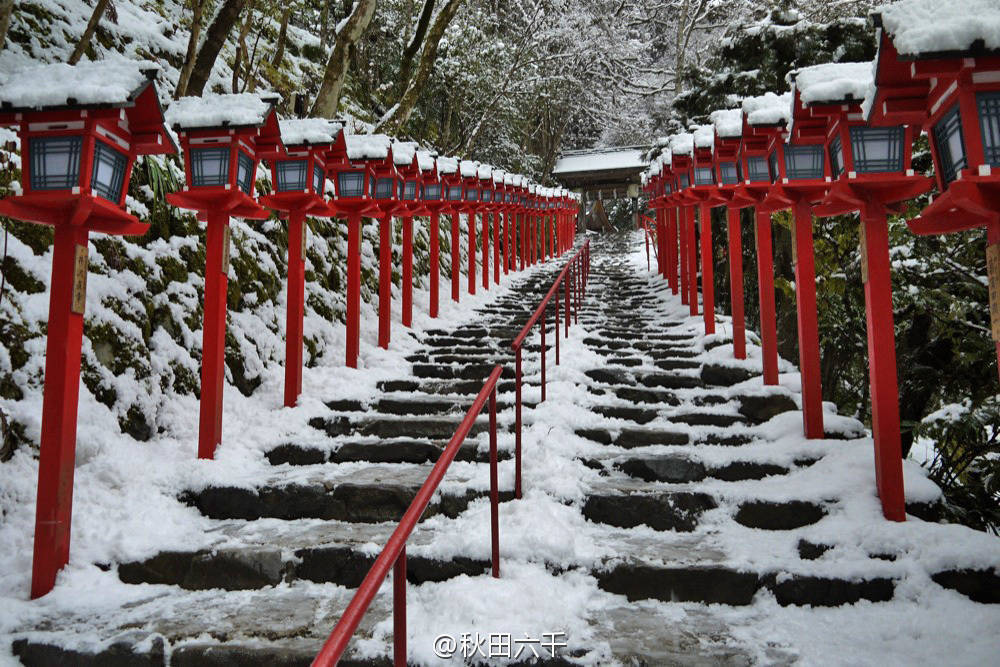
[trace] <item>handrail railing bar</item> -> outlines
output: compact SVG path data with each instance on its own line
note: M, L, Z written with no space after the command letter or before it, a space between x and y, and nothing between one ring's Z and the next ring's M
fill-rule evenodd
M429 503L449 467L491 394L495 395L496 386L503 368L497 364L460 424L388 540L317 656L312 663L314 667L333 665L338 661L391 568L396 565L404 551L406 542ZM491 467L495 455L491 452ZM405 559L400 567L405 569ZM405 631L402 636L405 642Z

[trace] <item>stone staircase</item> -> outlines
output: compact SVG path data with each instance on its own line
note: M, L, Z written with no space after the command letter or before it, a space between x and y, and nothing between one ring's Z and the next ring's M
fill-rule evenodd
M551 368L548 402L538 403L537 337L526 342L525 465L525 499L510 502L514 381L510 343L548 288L560 266L539 266L483 310L477 323L423 333L421 350L410 355L411 372L381 383L374 401L330 400L327 413L313 418L303 442L277 442L265 455L271 471L250 487L211 485L190 489L177 500L197 508L215 537L212 549L164 551L147 560L106 564L131 591L108 601L103 615L92 605L35 622L17 635L13 650L25 665L309 665L495 363L506 366L498 387L501 471L501 546L519 554L523 534L506 532L505 517L517 505L551 501L576 530L585 530L589 554L554 555L563 546L554 525L550 541L532 535L535 556L553 581L581 571L600 608L586 613L587 637L570 635L566 654L536 664L779 664L796 662L798 651L780 642L758 647L737 639L732 608L747 608L739 622L751 625L764 613L753 602L770 595L778 606L828 607L893 600L898 585L913 578L905 552L857 545L850 530L836 528L855 501L826 479L825 459L838 456L829 442L788 437L800 420L797 392L785 386L764 388L749 367L725 362L725 335L705 339L659 284L639 274L629 258L632 236L596 240L591 281L572 340L599 360L586 369L573 366L564 347L564 366ZM424 518L430 528L418 528L408 544L407 579L416 590L464 577L488 578L489 560L454 538L470 526L469 515L489 504L486 437L467 440ZM999 602L997 572L971 566L927 572L934 582L979 602ZM580 493L566 495L538 461L560 456L570 442L573 460L562 462ZM391 614L389 594L378 595L357 636L372 637ZM828 438L852 442L865 434L857 422L830 414ZM356 641L342 664L390 664L387 649L358 648ZM912 503L911 514L933 518L933 503ZM487 424L481 416L472 433L482 434Z

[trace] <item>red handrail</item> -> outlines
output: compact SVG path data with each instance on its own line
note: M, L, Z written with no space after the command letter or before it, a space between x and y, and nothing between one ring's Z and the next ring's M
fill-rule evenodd
M503 368L497 364L457 429L371 568L312 664L315 667L336 665L387 575L390 568L394 568L394 590L393 605L394 627L394 664L398 667L406 667L406 626L405 613L406 541L419 520L483 407L489 400L490 424L490 451L492 576L499 579L499 552L496 393L496 386Z
M515 392L516 396L515 419L516 442L515 447L515 497L521 499L522 423L522 362L521 347L532 327L541 319L541 402L546 399L546 332L545 311L552 297L557 294L561 283L565 288L565 337L569 335L572 301L572 318L578 322L580 302L585 295L586 285L589 279L590 261L590 248L588 239L578 251L571 256L545 296L513 342L512 347L515 353ZM556 364L559 365L560 319L558 301L555 309Z

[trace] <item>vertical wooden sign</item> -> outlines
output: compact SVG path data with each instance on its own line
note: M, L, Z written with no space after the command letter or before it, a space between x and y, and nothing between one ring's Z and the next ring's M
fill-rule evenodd
M301 260L305 262L306 256L306 247L308 232L308 228L304 219L302 223L301 244L300 249Z
M865 227L865 223L862 221L859 226L859 241L860 263L862 282L864 284L868 282L869 278L867 251L867 243Z
M223 228L223 242L222 251L221 274L228 276L230 268L231 236L231 229L228 225Z
M987 245L987 254L988 286L991 322L992 336L995 341L1000 341L1000 244Z
M83 315L85 310L88 269L88 245L75 245L75 251L73 285L71 311L76 314Z
M792 265L797 266L797 222L793 215L789 229L790 227L791 237Z

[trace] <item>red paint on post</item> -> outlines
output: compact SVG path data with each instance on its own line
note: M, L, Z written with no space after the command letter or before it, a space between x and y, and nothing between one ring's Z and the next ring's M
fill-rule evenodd
M402 310L401 317L403 325L409 328L412 324L413 286L413 217L403 217L402 297Z
M485 291L489 289L489 249L490 244L489 221L489 213L484 211L482 215L482 284Z
M84 227L62 224L54 227L54 243L42 414L35 532L31 592L32 599L45 595L53 588L58 571L68 563L70 546L72 505L81 351L84 315L72 311L77 246L88 247L88 230Z
M473 296L476 292L476 219L475 213L468 213L468 293Z
M804 430L805 438L820 439L824 437L816 292L811 207L806 200L798 200L794 206L794 229L793 242L796 252L795 274L800 366L802 382L802 397Z
M499 285L501 270L501 249L499 229L500 229L500 214L495 212L492 216L493 261L494 283Z
M714 263L712 241L711 207L703 203L700 208L702 277L702 300L705 335L715 334L714 303Z
M404 544L394 564L393 571L393 617L394 667L406 667L407 642L406 629L407 625L406 612L406 548Z
M222 271L228 268L228 258L224 259L224 254L229 251L229 214L209 211L207 215L206 240L206 264L204 304L203 352L202 357L199 442L198 457L205 459L213 459L216 446L221 442L221 409L224 380L224 349L226 325L226 296L229 276Z
M905 521L905 504L902 463L898 385L896 360L887 219L883 206L871 206L862 216L863 249L867 262L867 279L865 286L870 387L872 400L872 427L874 442L877 486L885 518L894 521Z
M429 261L430 265L429 270L429 287L430 291L429 300L429 314L431 318L437 318L439 309L440 251L439 226L439 214L435 212L430 216Z
M460 275L460 259L459 238L460 214L456 212L451 214L451 282L452 300L456 302L460 301L460 289L459 285Z
M388 349L390 340L391 326L391 281L392 259L391 251L392 231L392 216L385 216L379 219L379 300L378 311L379 315L378 344L384 349Z
M351 214L348 219L348 240L346 312L346 366L357 369L358 364L360 333L360 294L361 280L360 276L361 260L360 254L361 232L361 214Z
M303 244L305 233L305 214L301 211L293 211L289 213L288 228L288 290L286 320L286 347L285 370L284 403L285 407L294 407L301 392L302 383L304 295L305 251Z
M728 221L729 269L730 275L731 308L733 327L733 339L734 357L738 359L746 359L746 333L744 309L743 269L742 254L742 236L740 212L739 208L727 207Z
M677 294L679 289L678 272L678 230L676 217L676 208L670 208L666 210L667 220L667 236L666 240L667 246L668 282L673 294Z
M776 329L776 315L774 281L774 273L771 232L771 213L756 209L756 243L762 356L763 379L764 385L778 385L778 376Z
M688 238L688 232L686 222L683 218L682 209L678 209L676 215L679 233L679 243L680 285L681 301L682 305L688 304L689 291L688 286L688 254L687 250Z
M689 277L688 284L689 296L688 303L690 308L689 312L692 317L698 315L698 279L697 238L695 220L695 208L693 205L686 207L687 212L688 242L687 250L688 254L688 269Z

